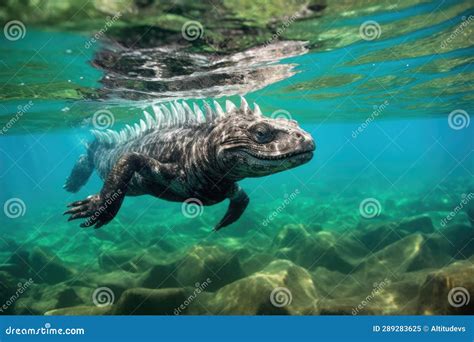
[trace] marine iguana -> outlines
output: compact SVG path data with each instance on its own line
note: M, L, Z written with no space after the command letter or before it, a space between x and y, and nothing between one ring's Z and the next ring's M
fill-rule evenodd
M96 139L89 145L87 153L80 156L64 186L67 191L76 192L86 183L95 168L104 182L101 192L70 204L64 214L70 214L68 220L87 219L79 226L99 228L110 221L117 215L125 196L152 195L166 200L183 202L191 198L205 205L212 205L229 198L230 202L227 212L214 229L218 230L236 221L244 213L250 199L237 182L247 177L260 177L286 170L304 164L312 158L315 144L311 136L299 127L296 121L279 118L271 118L263 116L259 107L255 103L253 111L242 96L240 109L227 99L225 112L215 100L214 109L204 100L205 116L197 104L193 103L193 109L185 102L173 102L167 107L163 105L153 106L154 117L145 111L145 118L133 127L127 125L121 132L92 130Z

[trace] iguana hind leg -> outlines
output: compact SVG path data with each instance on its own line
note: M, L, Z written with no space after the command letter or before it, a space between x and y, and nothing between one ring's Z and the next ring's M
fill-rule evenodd
M84 200L74 202L68 205L69 209L63 214L70 214L69 220L85 218L86 220L79 226L84 227L93 227L98 228L111 221L116 215L120 208L124 198L128 190L129 185L135 173L139 174L145 178L158 176L167 171L167 166L152 158L136 153L131 153L123 156L118 160L108 175L100 193L88 197Z
M217 231L222 228L229 225L238 220L245 210L249 202L249 198L245 191L236 184L229 194L230 203L228 209L226 213L219 223L215 226L214 230Z
M72 170L70 175L67 179L63 187L65 189L70 192L75 193L79 191L82 186L86 184L91 175L93 171L94 167L93 163L91 159L87 154L82 154L76 162Z

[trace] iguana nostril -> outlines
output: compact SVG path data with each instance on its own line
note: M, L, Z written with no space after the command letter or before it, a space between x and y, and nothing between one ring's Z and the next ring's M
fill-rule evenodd
M303 139L303 135L302 134L298 132L294 132L293 135L295 137L299 140Z

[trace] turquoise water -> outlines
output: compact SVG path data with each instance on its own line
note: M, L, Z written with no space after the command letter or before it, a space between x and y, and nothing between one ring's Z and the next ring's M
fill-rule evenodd
M468 233L463 243L452 241L449 229L471 226L465 205L447 224L442 220L473 192L474 155L473 124L469 122L474 109L472 20L474 10L469 2L447 1L404 6L390 10L363 8L341 15L330 7L321 18L295 21L285 34L290 38L307 42L306 52L286 58L260 62L259 66L283 65L289 76L248 90L242 85L224 85L227 97L214 96L221 104L228 98L239 102L237 94L244 93L249 102L257 102L268 116L277 111L298 121L315 139L318 148L311 162L298 168L264 178L246 179L240 183L250 196L250 205L239 221L215 234L211 229L225 213L227 202L204 208L196 218L189 218L182 214L182 205L145 196L126 199L116 219L98 231L79 229L77 221L67 222L63 214L66 204L98 192L102 183L96 174L78 194L65 193L62 186L77 158L84 150L84 142L90 141L91 117L99 110L106 109L114 114L114 128L137 122L151 102L167 100L143 98L130 100L133 89L116 88L106 81L107 71L96 67L91 62L105 44L96 44L90 49L83 48L89 34L54 31L29 26L24 40L10 41L1 36L0 59L0 125L7 128L0 139L0 203L5 204L4 215L0 215L1 274L13 283L23 282L31 276L36 283L15 305L16 314L38 314L65 307L90 306L93 289L105 284L113 290L116 303L123 291L137 287L160 289L171 287L185 288L204 281L203 274L218 278L214 283L228 285L254 275L276 260L289 260L307 273L317 291L318 309L302 304L298 286L286 283L295 300L284 313L322 313L322 308L348 314L371 289L373 283L389 278L391 283L384 296L373 300L370 313L433 313L435 309L420 312L418 293L425 283L426 274L472 256ZM200 307L190 312L200 314L242 313L255 314L251 309L223 308L225 299L210 297L230 290L219 285L199 300ZM66 265L72 272L47 291L48 278L40 276L49 265L35 266L34 248L46 251L52 262ZM176 283L158 282L152 286L131 282L130 278L141 279L155 264L165 264ZM421 215L429 217L434 228L419 227L406 236L392 225ZM368 20L377 22L381 28L380 37L371 41L361 39L358 28ZM207 265L193 277L178 276L183 264L194 258ZM184 97L188 101L210 97L201 89L195 92L178 90L168 98ZM32 268L30 273L8 271L17 255ZM367 199L376 200L376 215L368 219L360 205ZM235 277L219 273L236 254L241 265L230 271ZM75 300L50 300L64 291L73 287ZM104 266L104 255L121 254L114 266ZM18 202L20 213L8 212L7 204L12 198ZM386 233L370 235L371 242L366 244L367 232L385 226ZM381 249L391 245L399 260L383 259L390 253ZM433 246L425 241L446 236L449 242ZM385 246L391 230L397 231L398 238ZM138 256L133 271L122 266ZM215 257L211 263L195 250L205 248L204 255ZM245 302L246 291L230 293ZM336 265L324 261L324 255L331 255ZM463 21L467 23L462 32L454 34ZM390 294L394 298L389 307L385 301ZM24 114L17 113L31 101ZM374 254L381 262L371 264ZM371 265L372 272L359 271ZM330 290L340 284L345 290ZM410 262L410 268L397 267ZM213 248L222 248L225 252L215 252Z

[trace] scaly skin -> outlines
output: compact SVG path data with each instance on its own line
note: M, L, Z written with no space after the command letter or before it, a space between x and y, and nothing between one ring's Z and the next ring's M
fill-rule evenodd
M206 119L197 109L193 111L180 104L171 105L172 112L161 106L154 120L147 116L147 123L119 135L113 132L106 134L93 132L99 138L90 145L88 153L79 159L65 185L67 191L76 192L86 182L94 167L105 182L100 192L83 200L72 203L65 214L70 214L69 220L82 218L86 219L80 226L98 228L113 219L119 210L125 196L150 195L171 201L183 202L191 198L203 205L213 205L229 197L230 203L225 216L216 226L217 230L234 222L241 216L250 201L237 182L247 177L259 177L283 171L304 164L312 158L315 145L310 135L299 127L294 120L265 118L256 104L253 111L242 98L242 106L238 109L228 100L225 113L216 102L214 111L207 106ZM181 118L181 122L170 123L177 118Z

